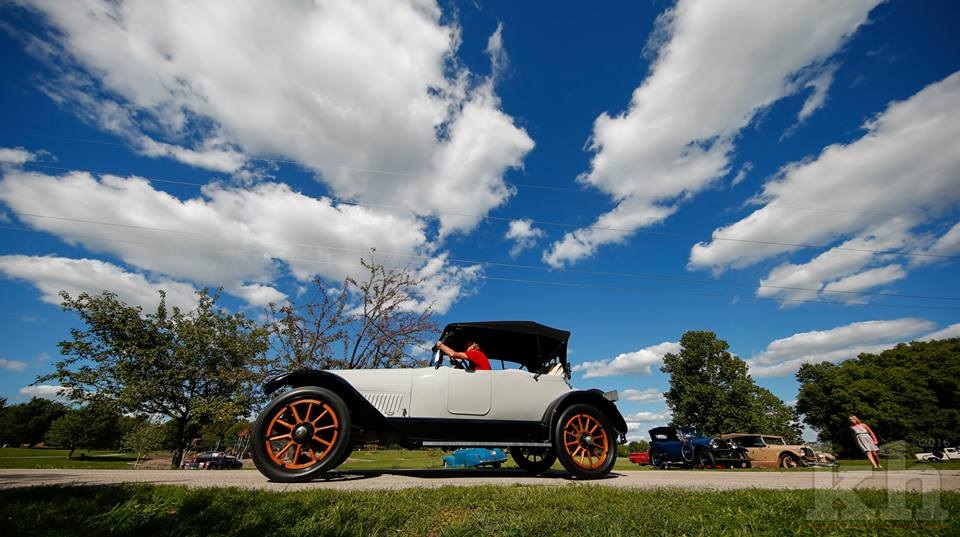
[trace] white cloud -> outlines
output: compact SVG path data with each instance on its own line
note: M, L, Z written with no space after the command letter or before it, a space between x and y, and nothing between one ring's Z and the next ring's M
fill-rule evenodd
M934 325L929 321L917 318L901 318L901 319L858 322L828 330L800 333L771 342L763 352L747 360L750 370L750 374L756 377L776 377L795 373L804 363L818 363L824 361L835 363L856 357L861 353L877 353L892 347L899 342L906 341L915 336L930 330Z
M919 256L915 257L910 261L914 265L918 265L930 263L936 261L938 256L955 256L960 254L960 222L951 227L948 231L938 238L927 248L920 252L930 257L925 257Z
M902 279L906 277L906 273L900 265L893 264L868 270L840 279L825 286L824 293L852 292L853 293L883 285ZM863 301L863 297L848 297L847 301Z
M668 424L672 419L672 414L668 411L664 410L663 412L640 412L624 416L627 426L629 431L645 432L653 426L658 426ZM643 434L633 437L633 439L640 438L644 438Z
M184 310L192 309L196 304L195 290L191 285L165 279L150 281L144 275L127 272L113 264L93 259L71 259L62 257L44 256L7 255L0 257L0 273L10 278L28 281L42 292L42 301L58 306L62 302L58 292L67 291L73 298L82 292L98 294L105 290L115 292L124 303L141 306L146 313L155 310L160 300L159 291L166 291L166 305L179 307Z
M752 162L745 162L735 176L731 181L731 186L736 186L742 182L747 176L753 168Z
M0 148L0 163L12 164L17 165L21 165L36 159L37 155L25 149L17 147L19 148Z
M916 339L919 341L931 341L936 340L957 338L960 337L960 323L958 323L946 327L946 328L936 331Z
M824 244L854 234L860 234L858 241L891 220L891 214L900 214L896 219L908 224L905 229L936 221L960 199L960 147L955 143L960 137L960 73L955 73L942 81L932 84L905 101L890 104L887 109L865 125L867 134L852 143L828 146L817 158L784 166L775 179L767 183L758 199L766 205L738 222L715 230L712 242L696 244L690 252L690 268L710 268L716 273L732 268L744 267L783 253L799 250L798 246L736 241L766 241L797 244ZM922 239L903 232L904 247L916 250L923 245ZM776 206L816 208L823 210L783 210ZM858 257L858 252L845 252L849 256Z
M191 164L226 171L236 170L246 156L292 160L312 170L341 198L405 206L440 219L440 235L471 230L486 212L502 204L512 193L501 178L508 169L519 167L534 143L501 109L490 79L476 79L456 57L461 38L457 23L444 23L440 7L428 0L332 0L275 4L268 9L256 3L210 0L197 5L172 2L93 0L62 2L54 0L21 0L53 27L51 31L29 38L30 48L53 64L58 77L42 86L53 98L99 126L127 137L135 147L148 154L170 156ZM506 57L499 29L487 45L496 70Z
M495 31L488 40L486 51L491 61L491 69L494 79L500 78L509 66L509 58L504 47L502 34L503 30L503 23L499 22Z
M537 240L544 236L545 232L541 229L533 227L531 219L518 219L510 222L508 231L505 236L506 239L515 242L510 251L510 257L515 258L525 250L532 248L536 244Z
M58 385L33 385L24 387L19 390L19 394L30 397L35 397L58 401L64 401L68 398L66 393L68 389Z
M553 266L562 266L593 254L601 245L622 242L638 229L661 222L675 211L678 200L707 188L727 174L737 135L758 113L784 97L800 91L805 82L820 80L825 92L826 61L863 22L878 0L794 2L790 0L753 2L706 0L680 0L675 7L660 17L651 45L658 55L650 76L634 92L628 109L615 117L603 113L596 119L589 148L595 152L590 170L579 179L611 196L618 207L599 218L594 226L569 233L544 253L544 261ZM818 106L815 99L809 106L810 112Z
M11 371L23 371L27 367L27 363L22 361L16 360L11 360L3 358L0 358L0 369L7 369Z
M591 361L575 365L572 369L575 372L583 372L583 378L590 378L611 376L625 374L645 376L652 374L652 367L661 365L664 354L679 352L680 344L676 342L665 342L645 348L633 352L621 354L612 359Z
M644 403L660 402L664 401L664 396L661 390L657 388L648 388L643 390L629 389L623 390L622 394L623 400Z
M808 118L817 110L823 107L826 101L828 91L831 85L838 66L837 63L824 68L818 72L816 76L807 82L804 86L812 89L811 93L806 100L801 110L798 114L798 122L803 122Z
M12 170L0 182L0 199L16 212L25 225L57 235L70 244L80 244L91 250L116 255L128 264L144 270L213 287L221 287L255 305L285 299L278 290L267 286L276 276L280 266L287 267L298 280L307 281L318 275L338 282L348 275L363 274L358 259L369 255L372 247L385 265L413 265L413 270L427 270L423 292L445 312L463 291L462 284L474 278L473 269L445 268L446 255L437 254L426 263L422 259L434 247L426 241L423 221L407 215L394 215L363 207L308 197L278 183L260 183L248 189L213 184L205 187L199 197L181 200L154 188L145 179L108 176L97 179L86 173L72 173L57 177Z

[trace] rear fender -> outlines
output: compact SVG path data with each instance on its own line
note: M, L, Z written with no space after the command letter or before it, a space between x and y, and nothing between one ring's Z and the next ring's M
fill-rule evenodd
M320 370L299 370L275 377L266 382L263 389L265 394L269 395L282 387L287 386L293 388L312 386L322 387L331 390L342 398L351 414L354 425L369 429L386 430L390 428L389 423L383 415L346 380L339 376L329 372Z
M574 391L567 393L553 401L548 407L543 416L542 421L544 427L552 433L562 412L572 405L581 403L593 406L605 415L622 439L627 431L627 425L622 415L614 403L604 397L604 392L597 389L589 389L591 390Z

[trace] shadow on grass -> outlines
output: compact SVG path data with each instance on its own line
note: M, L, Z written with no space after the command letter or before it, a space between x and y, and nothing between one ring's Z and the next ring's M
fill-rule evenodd
M436 479L468 478L477 479L500 478L520 478L541 479L545 481L560 479L568 481L578 480L566 472L555 470L550 470L541 474L533 474L522 470L514 469L466 468L464 469L405 469L335 470L323 475L319 475L313 480L329 482L342 482L376 478L385 475L391 475L431 480ZM601 481L607 479L612 479L624 475L612 472L606 476L590 481Z

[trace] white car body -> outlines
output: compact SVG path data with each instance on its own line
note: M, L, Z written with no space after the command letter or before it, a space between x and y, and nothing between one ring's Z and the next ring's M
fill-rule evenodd
M444 366L436 368L362 370L334 370L330 372L348 381L368 401L387 418L416 418L536 421L541 419L550 403L572 389L562 375L544 374L538 376L518 369L471 371Z

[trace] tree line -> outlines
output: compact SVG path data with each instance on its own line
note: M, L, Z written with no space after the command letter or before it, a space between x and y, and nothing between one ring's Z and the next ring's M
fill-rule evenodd
M407 271L364 260L366 279L347 278L337 287L316 279L312 297L300 303L271 304L261 322L218 306L219 293L199 292L196 306L189 311L167 307L163 292L155 311L125 304L114 293L62 295L62 308L76 314L80 322L59 345L61 357L53 372L38 378L37 383L56 381L66 399L83 407L73 408L37 399L0 410L2 442L15 445L48 442L68 448L121 447L121 443L143 445L160 436L172 455L171 466L178 466L191 441L205 432L243 422L265 401L260 386L271 374L304 368L325 369L423 366L415 351L439 330L429 308L417 307L419 281ZM664 395L675 425L697 427L709 434L738 431L780 435L794 442L800 438L800 416L820 433L820 439L842 446L852 445L843 420L852 412L872 424L882 437L920 442L924 437L956 442L960 361L957 340L900 346L875 357L867 354L836 366L828 363L804 366L797 375L801 388L796 410L751 379L745 362L728 351L729 345L710 331L689 331L682 335L680 352L667 354L661 370L670 376L670 390ZM152 428L163 421L162 435Z

